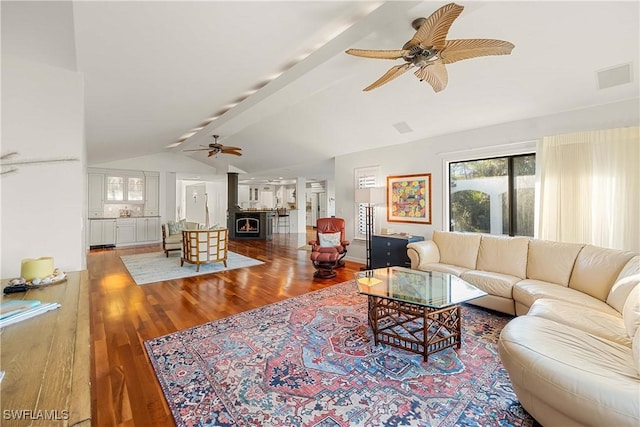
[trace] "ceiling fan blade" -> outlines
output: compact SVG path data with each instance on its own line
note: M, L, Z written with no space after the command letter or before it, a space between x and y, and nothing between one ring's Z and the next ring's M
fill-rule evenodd
M217 151L213 150L211 152L210 150L207 157L211 157L218 153Z
M222 146L220 147L223 151L226 150L241 150L243 149L239 147L227 146Z
M444 47L440 53L440 57L444 65L467 59L484 56L495 55L509 55L514 47L512 43L503 40L485 39L461 39L457 40L447 40Z
M242 156L242 153L234 150L222 150L221 152L225 154L230 154L238 156Z
M354 49L348 49L345 53L356 56L377 59L399 59L410 52L407 50L376 50Z
M183 150L183 152L194 151L203 151L210 150L210 148L201 148L197 149L189 149Z
M405 47L418 45L419 44L426 48L431 46L436 49L442 49L445 44L445 40L448 33L449 29L454 21L461 13L464 7L454 3L450 3L441 7L428 17L416 32L411 40L405 44Z
M445 89L448 82L448 74L444 64L440 61L436 61L417 70L414 74L422 81L428 82L436 93Z
M369 91L378 87L388 82L405 73L412 65L411 63L404 63L406 64L398 65L393 67L377 80L370 85L366 87L363 91Z

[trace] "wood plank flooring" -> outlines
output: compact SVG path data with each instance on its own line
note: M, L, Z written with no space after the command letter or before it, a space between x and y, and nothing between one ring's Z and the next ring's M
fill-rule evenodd
M140 286L136 285L121 261L119 256L162 250L159 244L133 248L97 250L89 252L88 259L92 355L91 360L91 380L92 426L171 426L175 425L143 345L146 340L308 292L353 279L353 273L360 270L362 264L347 261L345 267L337 270L337 277L327 280L313 279L314 269L309 259L309 252L298 248L315 236L315 232L309 228L306 234L275 234L271 241L248 240L244 241L230 241L229 247L231 251L264 261L262 265L219 273Z

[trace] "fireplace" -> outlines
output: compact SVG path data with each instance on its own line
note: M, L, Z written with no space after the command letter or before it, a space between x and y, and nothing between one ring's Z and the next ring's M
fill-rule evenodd
M243 211L238 205L238 174L234 172L228 172L228 210L227 227L229 230L229 237L231 240L238 239L270 239L272 234L272 230L274 211Z
M272 234L273 212L259 211L250 212L246 211L236 211L229 214L230 234L230 239L270 239Z
M236 213L235 218L235 234L239 236L248 237L260 237L260 218L259 214L243 213Z

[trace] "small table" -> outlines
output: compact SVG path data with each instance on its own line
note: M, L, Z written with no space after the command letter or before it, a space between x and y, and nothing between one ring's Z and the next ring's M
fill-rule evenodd
M414 270L402 267L389 267L380 269L368 270L355 273L355 278L360 293L368 296L368 321L373 331L375 344L383 343L422 355L427 362L429 355L452 346L461 347L461 324L460 303L486 295L486 293L454 275L446 273Z

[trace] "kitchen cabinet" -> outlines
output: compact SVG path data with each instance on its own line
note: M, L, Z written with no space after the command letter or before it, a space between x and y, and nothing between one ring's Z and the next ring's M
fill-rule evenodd
M136 204L140 204L144 203L145 197L145 179L143 174L132 171L121 172L109 171L105 174L106 188L105 202L110 203L119 203L126 202Z
M372 236L371 256L371 268L384 268L390 266L398 266L411 268L411 261L407 254L406 246L410 243L424 240L423 236L411 236L399 234L392 235L376 235Z
M103 247L114 246L116 243L116 219L104 219L100 220L89 220L90 228L90 232L89 243L90 247Z
M132 243L136 243L136 220L132 218L123 219L119 217L116 221L117 226L116 231L116 244L118 245Z
M88 218L99 218L104 217L104 205L105 181L105 177L104 173L88 173Z
M145 195L144 216L159 216L159 174L155 173L151 173L145 172Z
M141 242L160 241L160 222L159 218L135 218L136 228L136 242Z

